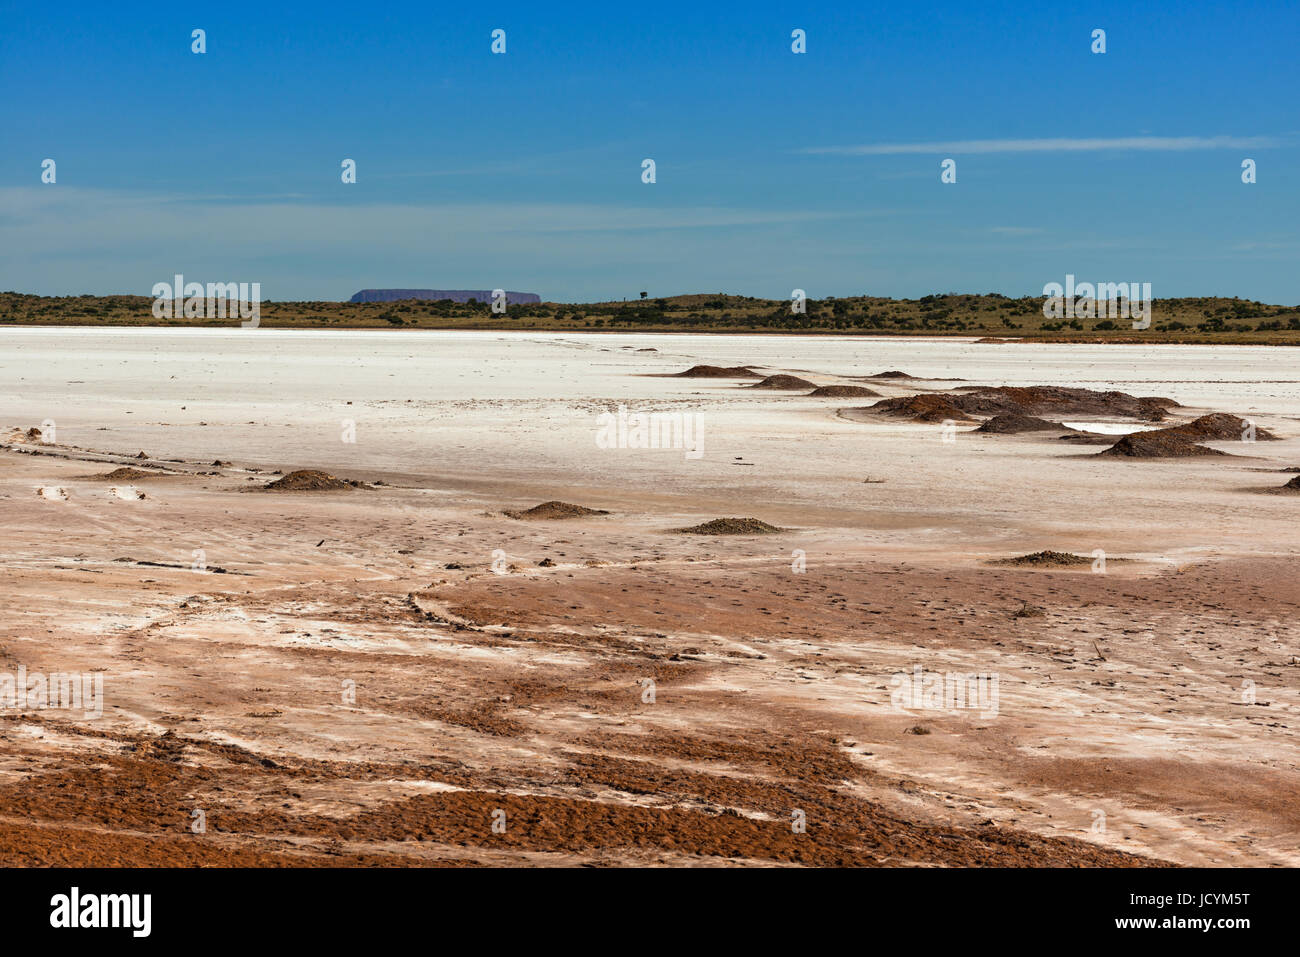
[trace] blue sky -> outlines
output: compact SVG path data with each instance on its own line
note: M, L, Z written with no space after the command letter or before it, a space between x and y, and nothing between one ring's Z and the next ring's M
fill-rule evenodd
M266 299L343 299L362 287L510 288L568 301L698 292L916 296L945 291L1034 294L1071 272L1088 281L1151 281L1155 296L1230 295L1300 304L1300 66L1295 55L1300 9L1295 3L1045 5L1026 2L854 4L536 4L4 3L0 51L0 288L47 294L147 292L179 271L194 281L260 281ZM940 183L940 161L957 160L957 183ZM357 161L357 184L340 183L342 159ZM190 53L192 29L207 30L207 53ZM790 52L792 29L807 31L807 54ZM506 55L490 53L492 29L506 30ZM57 183L41 184L41 161L56 159ZM1256 160L1258 183L1241 183L1241 161ZM641 183L642 159L656 160L657 183ZM1107 53L1091 53L1093 29L1106 29Z

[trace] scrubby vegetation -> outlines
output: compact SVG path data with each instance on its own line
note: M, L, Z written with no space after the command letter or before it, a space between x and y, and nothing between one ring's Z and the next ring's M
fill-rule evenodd
M789 302L717 293L593 303L553 303L511 305L505 316L492 314L489 303L415 300L368 303L326 302L262 302L261 325L272 327L532 329L546 330L705 332L709 331L860 335L957 335L1068 341L1251 342L1300 345L1300 306L1280 306L1233 298L1191 298L1156 300L1149 330L1133 330L1129 320L1097 319L1046 320L1041 297L1010 298L997 294L946 294L899 300L867 296L807 300L805 314L792 314ZM234 319L153 319L149 296L103 296L45 297L7 292L0 294L0 325L236 325Z

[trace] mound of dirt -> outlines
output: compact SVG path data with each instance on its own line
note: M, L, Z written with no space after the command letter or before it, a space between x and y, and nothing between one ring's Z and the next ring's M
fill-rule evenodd
M1027 416L1054 415L1094 415L1159 422L1163 420L1168 409L1178 407L1178 403L1171 399L1160 397L1139 397L1116 391L1099 392L1089 389L1054 386L1004 387L981 388L950 396L951 401L965 413L994 416L1004 413L1013 413Z
M882 394L865 387L850 385L831 385L816 388L807 395L814 397L848 398L855 397L878 397Z
M1300 474L1290 480L1281 487L1284 490L1300 493Z
M783 529L754 518L719 518L696 526L674 530L680 533L704 535L748 535L781 533Z
M799 390L811 388L815 388L815 383L797 376L782 374L768 376L747 388L756 388L780 390Z
M890 370L866 377L872 379L915 379L916 377L898 370Z
M699 378L762 378L758 373L754 372L748 367L744 366L730 367L723 367L703 364L694 366L683 372L675 374L676 377Z
M526 510L504 510L503 514L513 519L532 520L557 520L609 514L606 510L593 509L569 503L552 500Z
M1226 413L1212 413L1200 417L1186 424L1167 428L1160 431L1173 435L1181 435L1193 440L1242 440L1250 431L1251 423L1240 417ZM1277 440L1277 436L1263 429L1255 428L1254 439L1264 441Z
M974 422L961 409L954 405L950 396L931 394L916 394L916 395L884 399L868 407L870 411L895 417L905 418L918 422L942 422L946 420L957 422Z
M1241 441L1248 434L1251 427L1247 421L1237 416L1226 413L1211 413L1182 425L1128 435L1101 454L1132 457L1180 457L1229 454L1196 443L1204 440ZM1266 430L1254 429L1254 439L1263 441L1276 440L1276 436Z
M1101 456L1143 458L1165 458L1227 455L1225 453L1196 443L1186 436L1164 429L1134 433L1124 436L1111 447L1097 454Z
M341 479L319 470L307 469L291 472L263 487L265 490L286 491L325 491L364 487L364 483L353 480Z
M109 472L93 476L97 479L119 481L140 479L151 477L159 473L151 472L131 467L120 467Z
M1093 562L1091 558L1074 554L1048 550L994 561L990 564L1013 566L1066 566L1089 565Z
M1064 426L1041 418L1014 413L1002 413L991 418L978 428L976 432L1000 434L1012 434L1045 431L1058 431Z

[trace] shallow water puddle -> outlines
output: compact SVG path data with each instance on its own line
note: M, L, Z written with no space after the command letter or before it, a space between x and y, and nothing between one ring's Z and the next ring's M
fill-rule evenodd
M1084 422L1066 422L1061 423L1068 428L1076 430L1108 435L1124 435L1161 428L1162 426L1143 425L1130 423Z

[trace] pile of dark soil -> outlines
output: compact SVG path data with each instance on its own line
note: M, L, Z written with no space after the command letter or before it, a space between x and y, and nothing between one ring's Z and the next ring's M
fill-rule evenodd
M130 467L120 467L109 472L94 476L95 479L118 481L122 481L153 477L159 473L147 471Z
M365 487L364 483L353 480L341 479L322 471L310 469L292 471L262 488L266 490L283 491L323 491Z
M797 376L782 374L768 376L748 388L756 388L780 390L798 390L815 388L815 383Z
M880 393L865 387L850 385L832 385L815 388L808 396L817 397L847 398L854 397L879 397Z
M951 396L932 394L918 394L916 395L885 399L868 407L871 411L895 417L905 418L919 422L942 422L946 420L957 422L975 422L954 404Z
M1300 495L1300 475L1298 475L1281 486L1252 489L1254 491L1268 494L1283 495Z
M1063 415L1093 415L1136 419L1142 421L1162 421L1168 409L1178 407L1178 403L1171 399L1160 397L1139 397L1116 391L1099 392L1089 389L1054 386L1032 386L1028 387L994 387L977 389L951 396L951 401L965 413L994 416L1003 413L1037 416L1046 414Z
M1171 427L1160 431L1170 434L1181 435L1193 440L1234 440L1241 441L1248 432L1250 425L1245 419L1228 413L1210 413L1183 425ZM1263 429L1256 428L1254 434L1255 440L1268 441L1277 440L1277 436Z
M1204 440L1241 441L1248 434L1249 425L1243 418L1226 413L1211 413L1182 425L1128 435L1101 454L1134 457L1180 457L1229 454L1196 443ZM1254 434L1255 440L1266 441L1277 440L1276 436L1266 430L1256 428Z
M890 370L866 377L872 379L915 379L916 377L898 370Z
M709 365L696 365L683 372L675 374L676 377L699 378L761 378L761 376L746 366L724 367Z
M1041 418L1014 413L1002 413L988 420L975 431L984 433L1005 434L1012 434L1045 431L1059 431L1064 426Z
M1074 554L1048 550L994 561L990 564L1013 566L1066 566L1091 565L1091 558Z
M692 527L674 530L681 533L704 535L748 535L781 533L783 529L754 518L720 518Z
M1109 448L1097 454L1101 456L1143 458L1175 458L1201 456L1219 456L1227 454L1217 450L1197 444L1186 436L1162 429L1158 430L1134 433L1124 436Z
M552 500L526 510L504 510L503 514L513 519L528 520L557 520L609 514L607 510L598 510L560 501Z
M1033 430L1061 427L1038 417L1045 415L1092 415L1162 422L1168 409L1179 406L1174 400L1160 397L1138 397L1117 391L1099 392L1087 389L1052 386L1026 387L980 387L942 394L922 394L883 400L870 407L873 411L932 423L948 419L971 421L971 415L997 417L1007 415L1021 417L1001 422L984 431L1029 431L1028 427L1005 428L1018 422L1024 427L1026 420L1039 420Z

